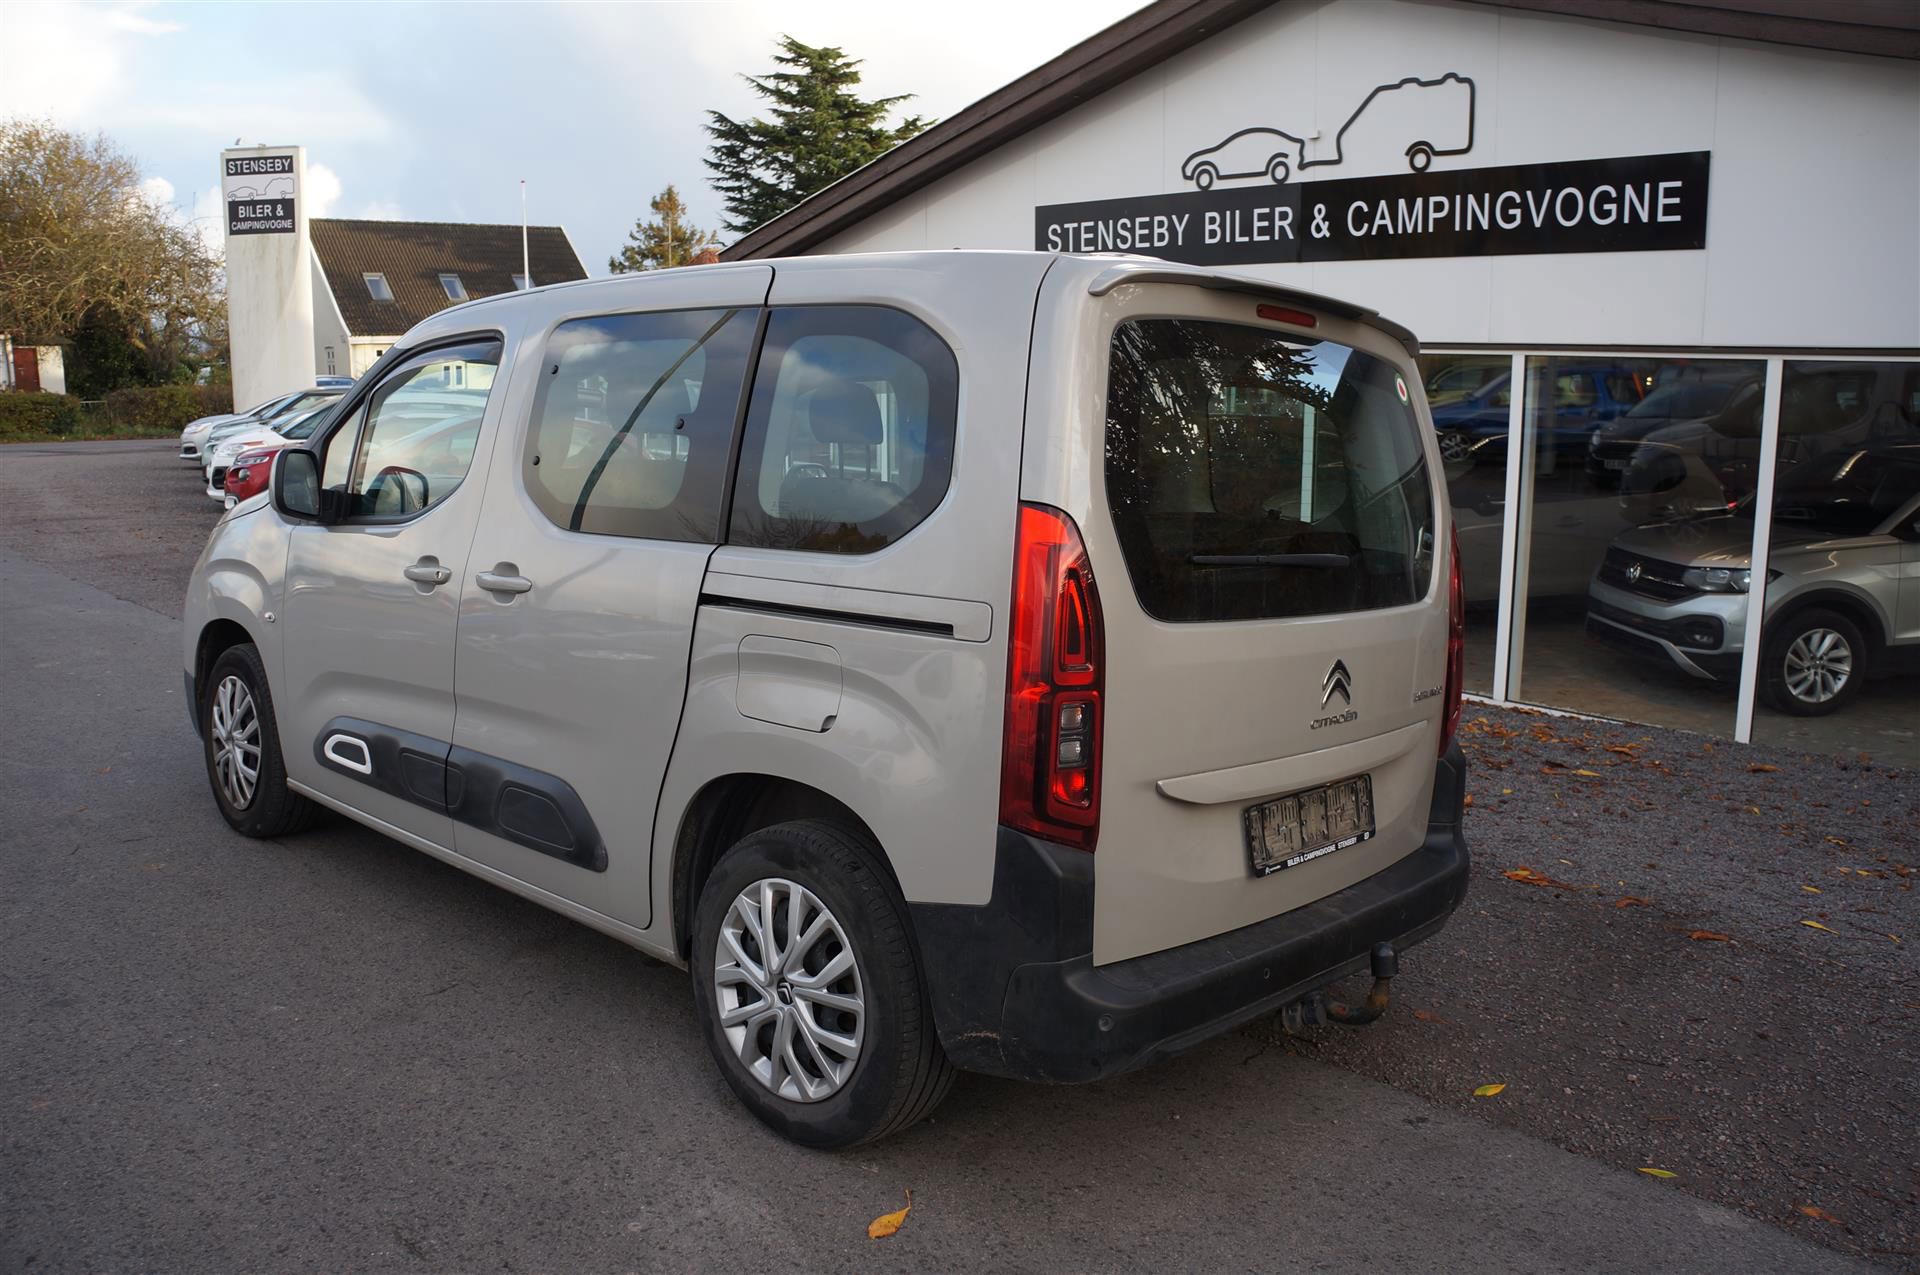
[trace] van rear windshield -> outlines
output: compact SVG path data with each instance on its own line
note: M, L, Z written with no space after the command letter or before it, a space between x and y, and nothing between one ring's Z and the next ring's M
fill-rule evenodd
M1435 508L1418 424L1404 379L1392 364L1334 342L1305 342L1252 325L1170 318L1126 321L1112 341L1105 467L1109 507L1135 593L1147 613L1166 622L1203 622L1310 616L1371 610L1413 603L1426 595L1433 571Z

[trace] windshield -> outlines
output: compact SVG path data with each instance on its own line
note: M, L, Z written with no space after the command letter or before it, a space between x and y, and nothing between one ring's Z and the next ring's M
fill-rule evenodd
M1164 621L1210 621L1318 615L1404 605L1425 597L1432 574L1435 507L1418 424L1403 376L1388 362L1333 342L1301 343L1265 327L1187 319L1155 319L1124 322L1113 335L1106 444L1106 494L1129 573L1143 609Z
M279 407L266 414L264 419L275 420L297 411L308 410L330 403L340 397L339 393L331 392L310 391L297 393L288 397Z

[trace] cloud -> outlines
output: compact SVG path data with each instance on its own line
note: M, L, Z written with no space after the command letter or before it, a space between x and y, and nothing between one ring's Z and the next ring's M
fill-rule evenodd
M309 217L324 217L329 215L342 194L342 182L331 167L310 160L306 166L306 184L303 193Z
M185 29L184 24L141 17L133 8L109 10L105 15L105 22L111 29L144 36L156 36L176 33Z
M358 214L358 218L372 220L406 220L406 215L401 205L393 201L373 200L363 205Z
M174 203L175 188L172 182L161 176L149 176L141 182L139 190L151 204L170 206Z

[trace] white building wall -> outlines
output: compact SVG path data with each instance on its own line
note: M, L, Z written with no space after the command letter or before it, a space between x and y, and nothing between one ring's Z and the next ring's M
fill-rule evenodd
M290 153L294 155L295 229L287 233L227 234L225 243L230 342L235 403L253 404L313 383L314 300L303 147L252 147L226 150L222 156L221 183L227 189L226 159Z
M63 349L58 346L36 346L36 363L41 392L67 394L64 370Z
M348 330L318 260L317 253L309 251L313 311L313 367L316 375L356 375L350 370L351 356Z
M1252 124L1308 133L1309 155L1324 147L1371 88L1410 76L1466 75L1476 81L1476 133L1470 153L1434 159L1434 171L1707 150L1712 156L1705 250L1348 261L1232 267L1372 306L1412 327L1426 343L1869 348L1920 347L1920 78L1911 62L1806 50L1460 4L1383 0L1299 0L1279 4L963 168L823 246L821 251L1034 246L1033 210L1038 205L1191 191L1179 172L1184 157ZM1406 172L1403 156L1350 150L1343 164L1293 174L1293 182Z

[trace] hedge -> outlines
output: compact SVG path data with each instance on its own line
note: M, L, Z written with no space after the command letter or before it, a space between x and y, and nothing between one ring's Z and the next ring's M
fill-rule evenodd
M81 423L81 408L79 400L65 395L35 392L0 393L0 438L46 435L67 435L76 432Z
M110 428L149 430L180 429L198 417L233 411L231 386L166 385L123 389L110 392L106 399L106 416Z

